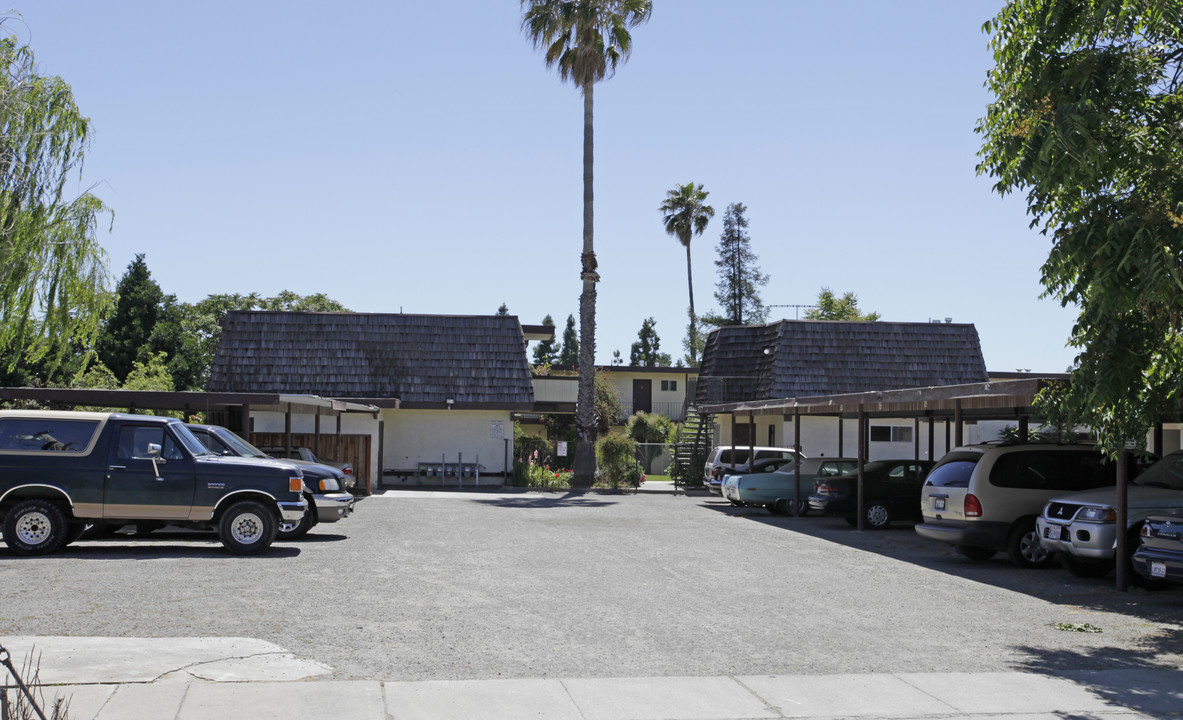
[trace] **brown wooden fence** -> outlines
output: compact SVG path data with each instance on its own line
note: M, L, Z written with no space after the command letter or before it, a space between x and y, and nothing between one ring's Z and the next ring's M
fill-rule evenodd
M351 463L356 483L354 493L368 495L371 491L371 469L370 465L371 435L341 435L321 434L319 448L316 444L316 436L311 433L292 433L292 447L310 447L318 457ZM285 433L251 433L250 443L260 447L283 447L285 443Z

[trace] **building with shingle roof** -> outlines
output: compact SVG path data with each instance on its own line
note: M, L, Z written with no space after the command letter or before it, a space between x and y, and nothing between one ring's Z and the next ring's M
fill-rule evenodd
M989 380L977 332L973 324L783 320L766 325L721 327L711 333L704 349L696 400L701 404L831 395L880 390L965 384Z
M782 320L765 325L721 327L711 333L705 346L695 397L696 405L707 405L796 398L813 398L854 393L982 383L989 380L976 328L972 324ZM792 418L770 415L737 424L734 441L738 444L792 445ZM802 420L803 450L808 454L842 452L841 431L828 426L841 424L837 419L811 418ZM871 450L876 458L912 453L913 427L887 419L875 420L883 430L871 432L873 437L890 438ZM730 427L722 426L716 432L717 441L726 445L733 441Z
M532 376L526 353L527 332L515 316L474 316L315 312L232 311L225 318L209 381L210 391L312 395L367 404L381 409L367 428L358 420L343 433L367 435L372 465L388 478L416 474L428 463L437 466L449 463L481 464L484 473L500 475L512 468L512 412L532 410L534 403ZM281 412L252 413L252 437L272 437L281 431L307 435L318 418L300 417L288 421Z

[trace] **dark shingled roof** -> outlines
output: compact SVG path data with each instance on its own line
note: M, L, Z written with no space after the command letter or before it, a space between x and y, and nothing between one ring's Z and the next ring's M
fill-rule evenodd
M696 399L699 404L810 397L850 393L987 382L988 378L976 328L971 324L814 321L784 320L761 326L721 327L710 334L703 354Z
M210 391L309 394L345 399L400 399L404 407L444 405L451 398L458 406L533 407L533 387L522 328L516 316L449 316L347 313L233 311L226 316L209 383Z

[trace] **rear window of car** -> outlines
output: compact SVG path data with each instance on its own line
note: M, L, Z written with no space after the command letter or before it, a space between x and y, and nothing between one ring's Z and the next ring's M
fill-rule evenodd
M725 465L729 465L733 462L737 464L742 464L747 462L749 455L749 450L745 449L724 449L720 455L719 462Z
M1133 481L1134 484L1151 487L1162 487L1183 490L1183 454L1172 454L1164 458L1153 465Z
M1114 485L1116 481L1116 464L1107 462L1101 453L1094 451L1071 451L1034 450L1002 454L995 460L989 480L992 485L1009 488L1064 491L1078 491Z
M794 459L794 452L786 450L759 450L756 454L757 460L769 458Z
M99 425L98 421L25 418L0 418L0 450L63 452L84 452L89 445Z
M950 453L943 458L927 477L926 485L937 487L947 487L964 488L968 487L972 472L982 457L982 453Z

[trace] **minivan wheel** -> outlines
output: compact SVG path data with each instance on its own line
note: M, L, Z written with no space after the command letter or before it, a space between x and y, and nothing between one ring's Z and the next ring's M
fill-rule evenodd
M1033 518L1019 522L1012 531L1007 544L1007 553L1014 564L1024 568L1044 568L1049 567L1056 562L1054 555L1043 548Z

